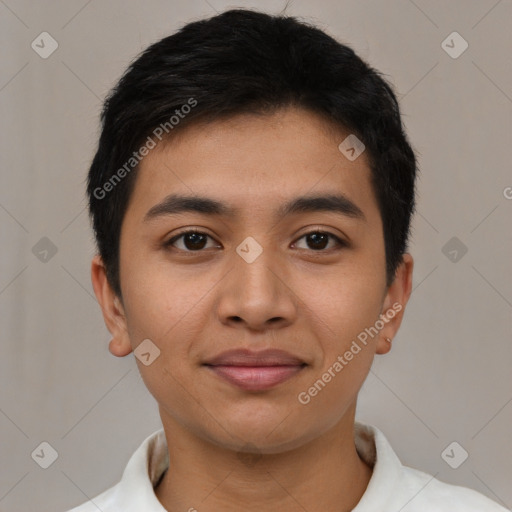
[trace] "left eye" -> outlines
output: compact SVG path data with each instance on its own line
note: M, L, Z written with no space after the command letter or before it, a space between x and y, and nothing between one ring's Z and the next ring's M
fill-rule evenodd
M313 231L306 234L299 238L299 240L306 239L306 243L311 247L305 247L316 251L320 251L326 249L326 245L328 245L329 239L333 239L335 242L335 246L342 246L346 245L343 240L329 232L317 231Z

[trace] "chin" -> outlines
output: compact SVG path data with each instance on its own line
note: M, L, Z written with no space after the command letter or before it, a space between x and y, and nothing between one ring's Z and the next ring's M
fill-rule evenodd
M209 432L206 436L215 444L236 451L265 454L275 454L285 452L301 446L316 437L318 433L315 426L301 423L284 409L265 413L259 412L246 412L242 415L230 415L223 417L217 416L216 421L222 426L226 425L226 431L219 427L215 433Z

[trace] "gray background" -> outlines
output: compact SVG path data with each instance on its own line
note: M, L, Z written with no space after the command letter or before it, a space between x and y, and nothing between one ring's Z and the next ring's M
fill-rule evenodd
M90 283L90 261L95 250L85 207L84 180L96 143L101 101L129 63L143 48L189 21L235 6L221 0L171 1L38 1L0 0L0 32L1 42L0 100L2 131L0 154L0 315L1 327L0 390L0 510L4 512L64 510L87 500L118 481L130 455L147 435L161 427L156 404L140 379L133 355L117 359L108 352L109 337ZM287 8L290 14L303 16L353 48L372 65L386 74L398 93L407 130L420 159L418 211L413 223L412 253L416 260L414 286L404 323L389 355L377 358L359 399L359 419L377 425L387 436L405 464L417 467L449 482L472 487L511 508L512 504L512 385L511 380L512 244L512 178L510 158L512 126L512 1L384 1L296 0ZM455 440L470 454L468 460L453 470L440 455ZM44 60L30 46L43 30L49 32L60 46ZM58 459L45 471L30 455L45 440L58 452ZM470 44L458 58L449 57L441 43L455 30ZM284 2L244 2L235 5L278 12ZM56 254L41 252L48 244L47 237L57 248ZM444 244L457 236L459 247ZM457 446L452 459L463 453Z

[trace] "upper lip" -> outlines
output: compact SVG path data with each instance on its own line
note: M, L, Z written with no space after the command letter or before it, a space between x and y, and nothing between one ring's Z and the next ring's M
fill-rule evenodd
M252 351L248 349L233 349L221 353L203 363L210 366L243 366L250 367L287 366L297 366L306 364L303 360L285 351L276 349L268 349L260 351Z

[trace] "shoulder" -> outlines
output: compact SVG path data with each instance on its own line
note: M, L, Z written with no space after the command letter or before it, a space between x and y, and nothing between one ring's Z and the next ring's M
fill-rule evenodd
M154 492L154 485L168 466L168 454L164 430L160 429L147 437L131 456L124 470L121 480L116 484L95 497L66 512L109 512L146 511L165 512L157 498Z
M431 475L416 469L403 465L382 432L374 426L356 423L355 434L356 447L359 454L366 463L374 469L366 490L354 512L373 512L377 510L384 512L485 512L507 512L507 509L496 503L482 494L468 488L445 483Z
M408 503L403 507L403 512L416 512L428 510L430 512L507 512L505 508L476 491L465 487L449 484L441 481L433 476L423 472L403 465L401 483L404 495L408 496Z

